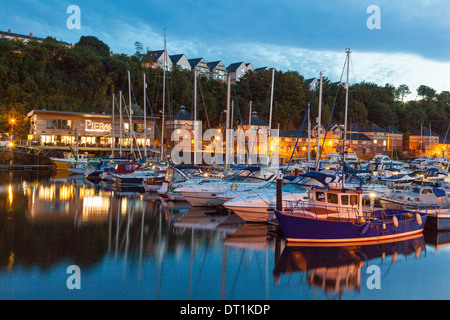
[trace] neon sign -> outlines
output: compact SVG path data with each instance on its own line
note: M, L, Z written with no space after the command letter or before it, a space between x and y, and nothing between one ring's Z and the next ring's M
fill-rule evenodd
M111 124L108 123L96 122L89 120L85 120L85 129L86 131L99 132L111 132L112 130L112 128Z

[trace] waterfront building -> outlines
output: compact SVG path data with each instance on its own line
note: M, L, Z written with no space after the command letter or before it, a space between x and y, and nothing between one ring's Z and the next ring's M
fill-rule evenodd
M420 157L438 155L436 156L440 156L436 153L436 147L438 147L439 141L439 135L427 128L423 127L422 128L411 134L409 141L409 146L410 152Z
M165 145L170 148L172 148L185 140L184 144L192 145L194 136L194 130L195 124L199 131L203 123L200 120L194 121L194 117L190 113L185 110L185 106L180 106L180 110L172 116L168 117L165 123ZM177 139L172 139L172 134ZM202 136L198 138L201 140Z
M372 150L371 151L371 155L382 154L386 154L388 149L387 150L388 142L388 130L387 130L376 124L373 123L368 126L361 131L366 135L366 136L370 138L372 142L371 146Z
M110 149L114 146L118 151L120 146L127 148L133 145L144 146L144 120L143 116L131 116L131 122L128 115L122 117L122 126L120 126L120 117L116 113L113 120L113 114L97 113L88 113L68 111L51 111L43 109L44 110L33 110L26 115L30 120L30 133L28 136L28 144L37 146L50 147L57 149L67 150L77 144L77 136L79 148L80 147L102 150ZM155 146L154 138L155 124L154 119L147 118L147 127L146 142L148 147Z
M396 149L397 150L403 150L403 133L399 131L399 130L392 126L387 126L386 129L388 134L387 143L387 151L391 152Z

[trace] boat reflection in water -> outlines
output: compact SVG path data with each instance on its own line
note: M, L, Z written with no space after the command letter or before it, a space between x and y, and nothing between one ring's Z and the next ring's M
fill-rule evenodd
M367 273L363 271L365 265L370 266L372 260L377 259L385 260L390 258L391 263L395 263L400 255L408 256L412 255L417 258L425 254L426 249L423 235L417 235L406 240L390 242L376 242L372 244L363 245L329 246L324 245L298 246L286 246L283 251L277 262L273 272L275 281L279 282L282 275L291 275L297 272L305 276L305 280L310 287L322 289L325 294L341 297L345 291L352 292L360 292L362 282L366 283L360 278Z

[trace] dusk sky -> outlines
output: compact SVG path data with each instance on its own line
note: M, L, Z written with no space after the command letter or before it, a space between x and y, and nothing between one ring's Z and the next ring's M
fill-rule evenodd
M202 57L207 61L221 60L227 67L230 63L243 61L251 64L256 68L266 66L284 71L296 70L306 78L318 77L320 71L332 81L339 81L345 59L345 48L352 48L350 82L372 82L382 85L389 83L394 85L407 84L413 93L409 98L416 98L416 88L422 84L430 86L439 92L450 89L450 0L373 1L357 0L286 1L282 0L197 0L193 1L171 0L99 1L51 0L43 2L34 0L14 0L3 3L0 15L0 30L29 35L30 31L37 37L52 36L59 40L75 44L84 35L93 35L108 44L115 53L134 54L134 41L140 41L146 50L162 50L164 43L164 33L163 28L167 28L167 47L169 54L185 53L188 59ZM65 23L71 15L66 9L71 5L76 5L81 9L80 21L81 29L69 29ZM382 29L369 29L366 22L372 18L373 12L367 13L367 8L375 4L380 10L378 23Z

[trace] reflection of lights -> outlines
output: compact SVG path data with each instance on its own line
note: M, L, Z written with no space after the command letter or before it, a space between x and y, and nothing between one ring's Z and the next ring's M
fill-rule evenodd
M11 251L9 258L8 265L8 266L7 270L10 271L11 271L14 264L14 252Z
M92 196L88 197L83 198L83 212L82 210L83 221L85 221L91 218L101 216L107 216L109 212L110 200L110 198L98 196Z
M8 197L9 205L11 206L13 202L13 197L12 186L10 183L8 190Z

